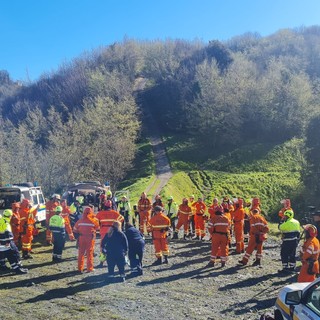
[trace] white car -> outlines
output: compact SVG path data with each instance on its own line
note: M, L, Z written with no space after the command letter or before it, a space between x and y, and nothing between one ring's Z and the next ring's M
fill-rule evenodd
M280 292L276 301L274 315L274 320L283 320L287 319L300 320L320 320L320 277L314 281L310 283L296 283L289 285L285 286Z

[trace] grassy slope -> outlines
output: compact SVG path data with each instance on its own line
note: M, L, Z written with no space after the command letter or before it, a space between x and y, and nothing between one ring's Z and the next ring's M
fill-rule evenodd
M167 150L175 175L162 192L166 195L171 194L176 197L178 202L182 197L192 193L205 196L207 204L211 203L214 197L220 198L227 195L232 198L240 196L245 198L260 197L264 212L274 217L280 206L280 200L286 197L295 198L302 190L302 185L300 181L300 173L303 163L303 157L301 151L303 144L301 140L294 139L280 145L267 145L260 144L244 146L234 150L213 150L201 143L197 143L193 138L187 139L183 137L175 136L166 138Z

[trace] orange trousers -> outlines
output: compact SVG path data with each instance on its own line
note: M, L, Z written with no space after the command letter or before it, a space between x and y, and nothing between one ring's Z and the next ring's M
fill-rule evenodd
M242 260L244 264L247 264L250 257L254 250L256 250L256 259L259 260L261 259L262 255L263 246L263 242L260 242L258 243L257 244L255 235L251 235L250 233L250 236L247 248L244 256Z
M240 253L244 252L244 233L243 229L244 225L244 221L234 222L234 232L236 244L236 253Z
M20 226L18 227L12 227L13 238L14 236L13 240L17 247L19 245L20 237Z
M157 238L153 239L153 242L155 250L155 254L157 258L159 258L163 256L161 255L167 256L169 253L169 248L168 243L166 238Z
M205 236L205 220L203 216L204 215L200 215L196 214L195 217L195 231L197 236L201 236L201 237Z
M85 255L86 255L87 261L87 271L91 271L93 270L94 250L95 238L92 237L92 235L84 236L86 235L81 235L80 234L78 246L79 244L78 255L78 270L83 272L84 266Z
M298 282L311 282L315 280L317 275L319 272L319 262L318 260L314 262L313 270L312 270L314 273L314 275L312 275L308 274L308 263L305 261L302 262L302 266L300 272L298 276Z
M32 225L28 225L24 232L22 234L21 239L22 247L22 251L26 252L30 252L32 248L32 242L33 238L34 226Z
M52 243L52 232L48 229L50 228L47 228L46 233L46 239L47 243Z
M220 256L221 260L221 262L226 262L229 252L228 246L229 238L227 234L212 233L211 254L211 261L215 262L217 256Z
M144 211L140 211L139 214L139 226L140 232L144 233L145 226L147 226L150 220L150 213L149 211L145 212Z
M184 214L185 215L183 215L179 217L178 222L176 226L176 231L180 231L179 230L183 225L184 229L184 233L187 234L188 232L189 216Z

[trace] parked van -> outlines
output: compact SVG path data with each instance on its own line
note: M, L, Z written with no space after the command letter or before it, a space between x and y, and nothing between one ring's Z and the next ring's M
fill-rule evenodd
M33 208L35 208L40 204L36 217L37 221L41 222L46 220L45 199L43 195L42 190L40 186L34 186L32 183L28 182L26 183L22 183L3 186L5 187L0 187L0 216L5 209L12 209L12 204L15 202L20 202L24 199L28 199L30 202Z

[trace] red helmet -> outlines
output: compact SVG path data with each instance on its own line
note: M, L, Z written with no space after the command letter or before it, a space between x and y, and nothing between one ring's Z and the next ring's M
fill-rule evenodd
M304 230L309 233L310 237L316 237L317 235L317 229L314 225L310 224L308 224L304 226Z
M83 212L84 215L87 216L91 214L93 214L93 210L89 207L86 207Z

